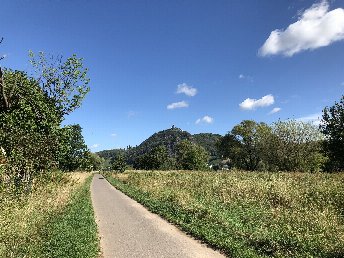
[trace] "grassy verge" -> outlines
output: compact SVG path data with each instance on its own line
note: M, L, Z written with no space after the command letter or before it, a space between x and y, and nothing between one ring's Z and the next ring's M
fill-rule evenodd
M88 174L84 173L77 173L69 175L59 173L36 188L30 195L20 199L11 200L8 198L1 203L0 220L0 257L97 257L99 252L99 246L97 234L97 229L94 218L89 189L92 177Z
M128 172L123 174L106 174L107 179L120 190L141 203L153 212L159 214L189 233L222 250L231 257L344 257L344 174L269 173L256 173L242 172L224 173L202 172Z

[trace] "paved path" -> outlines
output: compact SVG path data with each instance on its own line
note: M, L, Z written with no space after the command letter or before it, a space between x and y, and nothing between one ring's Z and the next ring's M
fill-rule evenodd
M92 200L101 239L100 242L104 258L121 257L143 257L147 258L160 257L190 257L194 258L201 257L223 257L220 253L216 252L186 235L178 229L156 215L150 212L142 206L111 186L101 175L95 173L91 186Z

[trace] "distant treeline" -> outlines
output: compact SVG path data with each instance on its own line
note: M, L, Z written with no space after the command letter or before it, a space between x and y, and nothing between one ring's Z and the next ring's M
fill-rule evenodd
M104 158L103 169L123 171L126 165L135 169L156 170L165 170L184 169L188 170L227 169L233 168L251 171L288 171L311 172L328 171L326 172L344 171L344 95L341 100L330 107L324 107L322 118L319 126L313 123L294 120L278 121L269 125L265 123L246 120L235 126L224 136L209 133L192 135L187 132L175 127L155 133L139 145L134 147L129 146L125 149L106 150L97 153L100 157Z

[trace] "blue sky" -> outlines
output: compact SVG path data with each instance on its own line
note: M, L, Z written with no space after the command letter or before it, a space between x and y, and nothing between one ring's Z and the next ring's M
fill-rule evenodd
M6 56L0 65L29 71L28 50L42 51L67 57L74 53L83 58L89 70L91 91L85 99L82 107L66 118L65 124L79 123L82 127L86 143L95 151L137 145L156 131L169 128L174 125L192 133L208 132L224 134L244 119L252 119L269 123L281 119L293 118L298 119L316 118L324 107L333 104L344 92L344 0L327 1L287 0L254 1L223 0L129 1L95 1L1 0L0 33L4 40L0 47L0 54Z

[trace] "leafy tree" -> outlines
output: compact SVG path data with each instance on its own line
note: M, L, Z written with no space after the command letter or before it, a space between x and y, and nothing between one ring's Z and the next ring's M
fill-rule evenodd
M142 155L138 158L135 164L135 168L149 170L164 170L171 169L172 167L172 159L170 158L166 147L162 145L161 145L154 148L149 152Z
M22 181L31 182L34 175L39 173L56 165L56 158L58 147L58 139L59 117L54 106L40 88L36 80L30 77L23 72L6 69L0 72L0 136L0 146L4 151L7 160L5 170L8 177L13 179L17 187Z
M233 127L233 129L221 139L218 145L219 151L223 158L227 159L229 158L236 167L248 170L257 170L261 162L262 162L261 151L263 140L262 142L262 137L270 128L264 123L258 123L254 121L250 120L244 120L239 124Z
M88 154L88 149L84 141L82 134L82 128L77 124L75 125L69 125L64 127L60 129L60 137L59 168L65 171L74 171L81 168L85 168L87 162Z
M327 155L329 159L326 165L326 170L339 171L344 171L344 94L340 101L335 103L332 107L324 107L322 119L320 126L320 130L325 134L326 138L323 145L325 154Z
M187 140L183 140L177 144L176 159L177 166L179 169L190 170L203 170L208 168L207 163L209 157L207 152L206 152L204 148Z
M31 62L36 70L35 74L36 78L28 76L25 72L17 71L13 71L9 69L0 69L0 147L4 150L4 154L6 162L4 166L6 177L13 181L17 186L25 182L32 182L33 176L47 170L58 166L60 150L60 138L61 134L60 125L63 117L71 112L81 104L82 100L89 89L88 84L89 80L86 75L87 71L82 65L82 60L74 56L63 62L62 58L54 59L46 59L42 53L36 60L31 52Z
M127 163L126 165L126 163L125 156L122 154L120 153L112 159L111 162L112 169L116 171L121 173L125 171Z
M285 171L307 171L311 172L320 170L326 158L321 153L321 143L324 138L322 134L316 126L312 124L294 120L289 120L287 121L279 121L272 124L271 128L271 132L265 140L264 149L260 152L264 155L263 159L270 169Z
M53 101L61 117L70 113L81 105L83 99L90 89L88 85L90 80L87 76L88 69L83 67L83 58L78 58L75 54L63 61L62 56L46 56L44 52L39 52L37 56L31 51L29 53L31 63L34 69L34 75L39 83L41 88L48 98Z
M89 151L88 150L85 154L85 165L82 166L84 166L86 170L101 170L105 161L106 160L95 153L93 153Z

